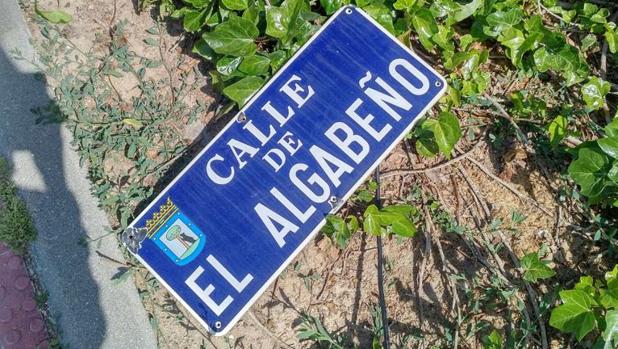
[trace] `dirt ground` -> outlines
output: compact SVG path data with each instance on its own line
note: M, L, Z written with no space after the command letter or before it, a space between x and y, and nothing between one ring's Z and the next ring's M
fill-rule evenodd
M468 136L452 159L422 159L412 153L413 144L401 144L382 164L383 201L396 203L404 201L422 204L434 199L459 225L469 228L465 233L448 232L430 219L420 222L417 236L407 240L392 238L384 240L386 264L385 287L393 346L410 348L452 345L455 339L462 348L480 348L479 334L487 334L493 327L506 331L526 314L516 311L517 298L526 302L528 295L521 284L517 266L512 260L543 247L558 273L553 282L564 285L573 283L582 263L595 263L597 250L591 239L572 233L575 222L570 213L556 199L561 185L559 174L543 166L544 160L513 140L513 147L493 147L486 134L497 131L487 126L465 128ZM326 237L319 235L284 272L226 337L212 337L204 333L165 289L161 288L145 271L138 271L134 276L146 309L151 315L162 348L235 348L312 347L312 342L299 342L296 333L305 313L321 319L328 330L348 338L360 348L371 347L373 320L378 300L375 238L358 232L345 249L340 250ZM163 55L166 63L155 70L155 74L167 74L170 66L174 73L198 66L204 71L199 59L188 54L186 39L174 23L167 23L160 48L145 44L147 30L157 24L148 10L138 14L136 2L116 0L61 2L61 7L73 15L74 20L64 28L65 34L82 50L105 51L111 25L125 19L130 29L126 38L132 50L153 59ZM204 144L226 119L214 122L212 108L195 123L178 125L187 143ZM514 284L522 286L511 301L503 301L487 292L498 275L506 275ZM200 100L207 104L218 103L204 76L202 85L186 96L188 104ZM112 82L120 93L128 96L135 92L132 80L117 79ZM561 347L566 344L547 328L551 347ZM38 3L43 8L56 8L56 1L46 0ZM41 40L36 23L30 23L36 39ZM461 110L459 118L472 121L471 114ZM513 223L513 214L526 219L519 223ZM117 171L123 171L122 163L114 160ZM414 196L420 187L424 197ZM495 252L489 246L503 246ZM405 169L395 176L391 171ZM529 312L534 313L533 307L528 304ZM25 8L31 10L31 4L24 4ZM343 211L353 210L349 204ZM537 292L549 292L542 287ZM530 347L539 345L533 341Z

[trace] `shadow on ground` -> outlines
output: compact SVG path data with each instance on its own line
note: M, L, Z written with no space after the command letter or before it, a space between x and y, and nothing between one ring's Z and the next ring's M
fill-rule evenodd
M50 308L64 333L59 333L62 342L83 344L82 348L99 348L103 342L107 325L99 303L99 292L88 263L88 250L79 243L87 236L82 224L85 220L67 183L64 164L62 124L36 125L36 117L29 109L50 103L45 82L36 79L34 74L20 72L0 46L0 154L8 160L13 172L13 177L33 216L39 235L33 247L34 266L50 296Z

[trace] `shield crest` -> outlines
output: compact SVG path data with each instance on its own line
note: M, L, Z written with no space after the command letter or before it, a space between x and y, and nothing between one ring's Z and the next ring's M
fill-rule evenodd
M150 237L157 246L176 264L181 266L187 264L196 258L203 249L206 241L206 237L201 230L169 200L163 205L159 215L157 215L158 220L151 232Z

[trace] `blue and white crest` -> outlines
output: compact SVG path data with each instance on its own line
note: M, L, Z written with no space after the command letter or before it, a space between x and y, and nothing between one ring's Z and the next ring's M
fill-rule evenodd
M169 198L166 203L162 205L159 211L153 215L153 219L148 221L148 235L159 248L176 264L181 266L187 264L196 258L203 249L206 241L206 237L203 233L187 216L180 212Z

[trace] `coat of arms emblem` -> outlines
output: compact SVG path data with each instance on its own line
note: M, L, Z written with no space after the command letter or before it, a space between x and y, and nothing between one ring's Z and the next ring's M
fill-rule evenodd
M182 266L190 262L198 256L203 249L206 241L206 237L199 228L185 215L180 211L169 197L164 205L160 207L159 211L154 213L152 219L147 220L146 225L148 238L152 239L155 244L176 264Z

